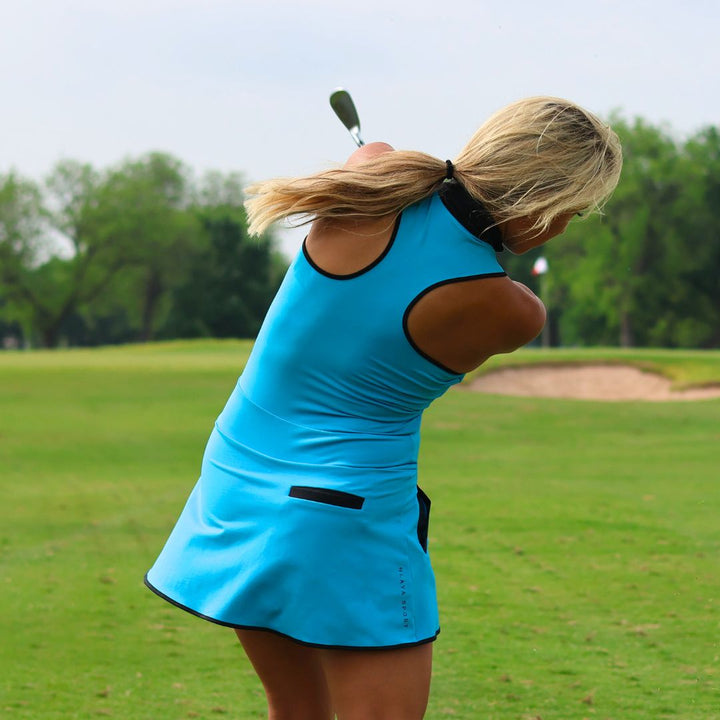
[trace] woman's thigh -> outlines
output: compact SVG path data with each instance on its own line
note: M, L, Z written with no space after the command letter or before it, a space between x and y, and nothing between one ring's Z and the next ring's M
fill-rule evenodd
M432 660L432 642L413 647L382 650L321 650L320 656L331 698L338 720L420 720L424 717L429 695Z
M432 643L406 648L375 650L320 649L308 647L269 632L253 630L235 630L265 689L268 701L270 720L326 720L337 716L338 720L420 720L424 717L429 695L432 660Z
M264 687L268 702L269 720L331 720L334 716L330 703L330 697L318 649L301 645L291 640L266 631L237 629L236 633L244 649Z

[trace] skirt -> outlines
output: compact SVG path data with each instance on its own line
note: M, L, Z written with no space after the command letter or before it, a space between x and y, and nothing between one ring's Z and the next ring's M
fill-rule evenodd
M416 462L371 465L345 462L349 445L362 446L361 456L366 458L374 443L387 453L387 440L356 434L337 443L306 428L292 426L243 399L242 429L219 419L206 447L199 479L156 562L144 578L148 587L164 599L200 617L235 628L268 630L310 646L373 649L416 645L434 640L439 631L435 581L427 549L430 501L416 485Z

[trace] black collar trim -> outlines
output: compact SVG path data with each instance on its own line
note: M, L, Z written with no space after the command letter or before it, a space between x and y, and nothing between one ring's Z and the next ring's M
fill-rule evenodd
M454 180L444 181L439 190L439 196L445 207L468 231L479 239L491 245L496 252L503 252L502 234L487 209L478 201L473 198L458 181Z

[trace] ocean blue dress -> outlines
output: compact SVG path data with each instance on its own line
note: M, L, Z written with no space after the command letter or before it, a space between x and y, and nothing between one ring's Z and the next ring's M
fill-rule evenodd
M335 276L315 266L304 247L292 264L270 308L245 369L210 435L198 480L164 548L146 576L146 584L161 597L197 615L230 627L266 629L311 646L365 648L409 646L434 640L439 631L435 584L426 543L430 502L416 484L420 420L425 407L463 377L423 354L407 333L406 317L416 302L432 288L457 280L504 275L491 245L478 238L448 200L437 193L402 212L385 252L368 267L351 275Z

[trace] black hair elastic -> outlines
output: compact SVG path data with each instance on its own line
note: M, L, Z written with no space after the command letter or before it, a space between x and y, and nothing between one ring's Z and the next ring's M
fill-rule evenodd
M451 160L447 159L449 160L446 160L446 171L445 180L449 180L453 179L454 175L454 166Z

